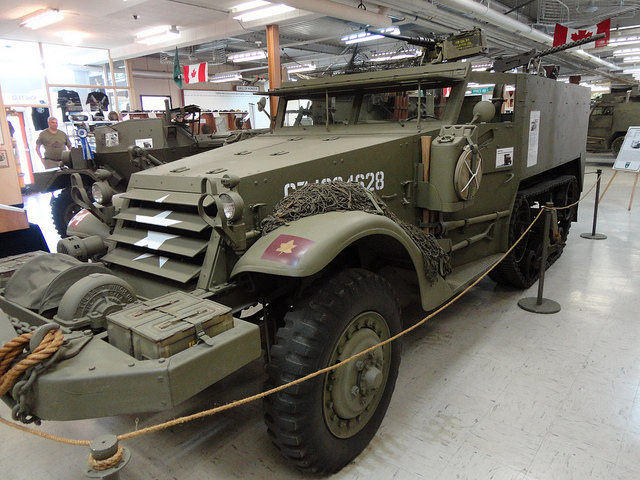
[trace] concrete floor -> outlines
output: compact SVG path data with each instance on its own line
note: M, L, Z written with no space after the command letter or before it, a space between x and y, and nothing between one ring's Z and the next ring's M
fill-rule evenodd
M553 315L537 315L523 311L516 305L519 298L536 296L536 286L524 292L499 286L486 278L456 304L405 338L403 357L396 389L387 415L375 439L356 460L331 479L415 480L484 479L598 479L637 480L640 460L640 327L636 295L640 289L640 250L640 195L633 210L627 211L635 174L619 173L600 206L597 231L609 237L601 241L582 239L579 234L592 231L594 191L581 205L578 222L573 225L565 253L547 274L545 296L562 304L562 311ZM260 402L123 443L133 454L129 465L119 474L122 480L176 479L181 480L229 479L297 479L305 477L290 467L271 445L262 421ZM169 412L64 423L48 422L38 429L66 437L90 440L107 433L121 434L260 392L264 375L259 361ZM63 445L0 426L0 476L5 480L42 479L81 479L88 448ZM604 168L603 187L611 176L611 155L589 156L588 173ZM595 182L595 174L585 175L587 188ZM7 419L10 411L2 404L0 414Z

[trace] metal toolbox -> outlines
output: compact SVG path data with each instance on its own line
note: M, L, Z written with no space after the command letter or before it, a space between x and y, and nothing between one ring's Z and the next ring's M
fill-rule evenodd
M192 346L201 340L207 342L213 337L233 327L231 308L184 292L174 292L149 301L135 304L107 317L107 326L110 344L140 360L168 357Z

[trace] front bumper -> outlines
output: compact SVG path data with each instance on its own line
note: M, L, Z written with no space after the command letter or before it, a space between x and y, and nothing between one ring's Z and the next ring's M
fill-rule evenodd
M261 350L259 327L251 323L234 318L234 327L214 337L212 345L198 344L170 357L151 360L138 360L112 346L100 336L94 337L76 356L62 361L38 377L25 399L31 413L44 420L75 420L108 416L166 410L189 398L260 356ZM0 319L0 346L16 335L9 319L2 315ZM16 314L15 308L7 308L7 301L0 296L0 307L9 314ZM10 398L2 398L9 406L15 402ZM34 324L25 318L19 319Z

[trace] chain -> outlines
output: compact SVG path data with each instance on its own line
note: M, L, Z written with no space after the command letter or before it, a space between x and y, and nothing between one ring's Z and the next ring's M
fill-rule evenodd
M38 328L29 324L14 317L8 316L10 320L13 327L19 335L33 331Z

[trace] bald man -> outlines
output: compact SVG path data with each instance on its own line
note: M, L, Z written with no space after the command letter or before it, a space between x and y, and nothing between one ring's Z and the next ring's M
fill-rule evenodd
M48 117L48 128L40 133L36 141L36 151L39 157L46 169L55 168L62 166L61 156L65 148L71 148L71 144L66 133L58 129L58 120L54 117ZM41 146L44 146L44 157L41 152Z

